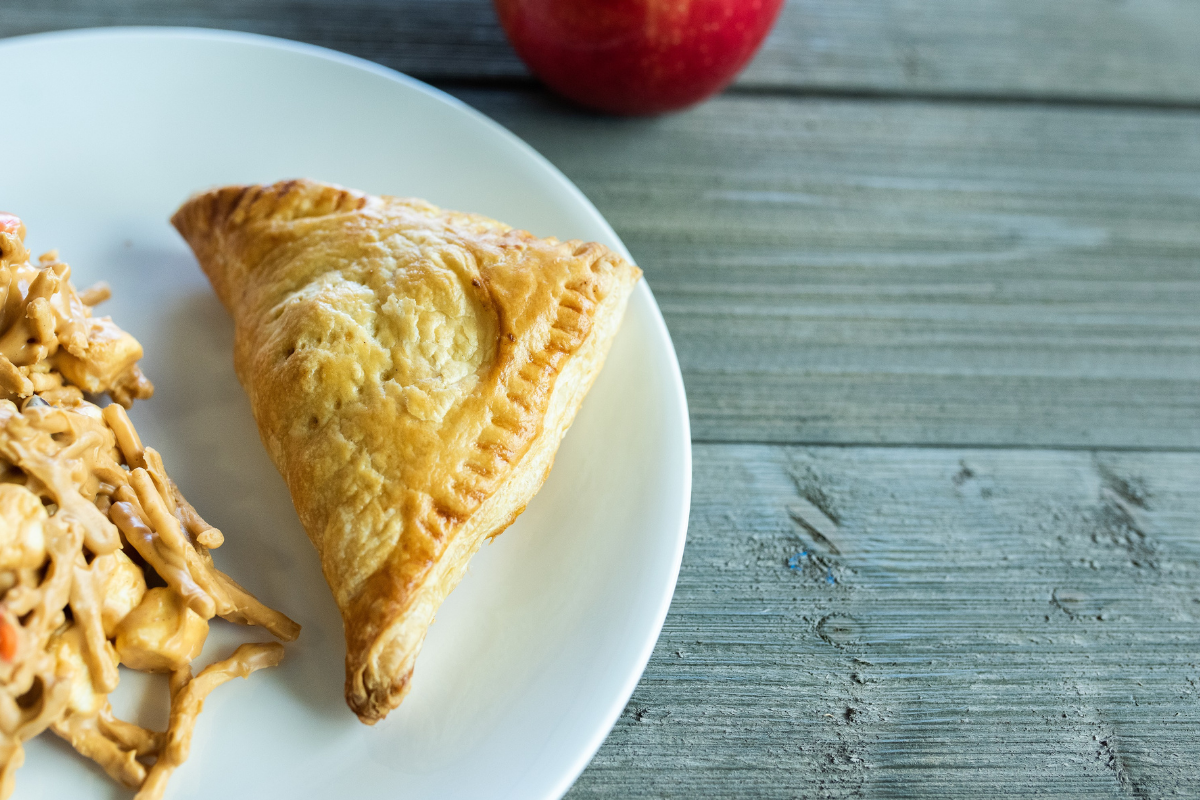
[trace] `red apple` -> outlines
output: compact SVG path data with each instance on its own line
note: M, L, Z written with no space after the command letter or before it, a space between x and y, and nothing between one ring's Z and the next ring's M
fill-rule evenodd
M679 109L697 102L724 88L753 56L775 20L784 0L494 0L501 23L516 51L534 73L556 91L585 106L620 114L652 114Z

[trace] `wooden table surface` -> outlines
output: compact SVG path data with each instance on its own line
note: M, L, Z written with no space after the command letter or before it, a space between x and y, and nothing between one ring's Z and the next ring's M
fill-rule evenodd
M1102 798L1200 796L1200 25L1195 0L792 0L761 53L730 91L689 112L655 119L612 119L578 111L541 90L507 46L487 0L137 0L5 0L0 7L0 35L112 24L194 25L248 30L312 42L372 59L447 89L516 132L562 169L605 213L643 268L671 330L684 372L695 438L692 519L676 596L654 655L626 711L568 798L992 797L1001 795Z

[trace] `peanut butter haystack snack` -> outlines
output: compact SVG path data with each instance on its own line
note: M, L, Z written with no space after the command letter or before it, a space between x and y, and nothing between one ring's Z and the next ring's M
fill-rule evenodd
M83 393L108 395L127 409L135 399L149 399L154 389L136 365L143 353L140 344L106 317L91 317L91 307L109 297L108 287L98 286L78 295L69 280L70 266L59 261L55 250L41 256L34 266L24 245L24 225L17 217L0 212L0 395L15 400L38 394L50 404L70 405L83 398Z
M373 724L403 701L429 624L484 539L497 536L515 520L546 479L557 448L600 369L641 270L600 244L543 239L482 216L443 210L420 200L376 196L302 179L265 186L231 186L196 195L172 217L235 322L235 368L249 395L262 440L285 479L342 615L347 640L345 699L363 722Z
M4 396L0 396L0 797L9 798L25 754L21 744L49 728L144 800L161 797L171 772L186 759L195 720L209 691L230 679L279 662L284 648L277 643L247 644L193 676L189 664L200 653L212 616L263 627L285 642L294 639L300 627L283 615L264 606L214 566L210 551L223 542L222 533L204 522L166 473L159 453L143 445L120 403L101 408L83 398L103 391L124 404L149 396L153 389L135 365L142 351L137 341L107 320L91 318L87 305L102 298L96 289L78 296L69 282L67 266L45 255L38 266L29 265L20 220L0 214L0 295L5 298L0 354ZM119 681L118 663L138 670L170 672L170 720L166 732L151 731L115 717L107 697Z

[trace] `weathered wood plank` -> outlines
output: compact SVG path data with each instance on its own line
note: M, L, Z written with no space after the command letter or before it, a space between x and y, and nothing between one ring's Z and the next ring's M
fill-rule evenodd
M903 0L861 0L851 3L834 0L792 0L756 60L741 77L740 85L840 92L856 89L866 93L1018 97L1071 100L1152 102L1195 104L1200 96L1200 5L1184 0L1063 0L1043 3L1038 0L909 1Z
M806 91L1013 96L1071 99L1197 104L1200 97L1200 7L1188 0L1073 0L1049 3L1032 0L982 0L966 3L950 0L916 3L899 0L790 0L763 50L739 81L745 87ZM85 0L7 0L0 16L0 36L67 28L112 25L190 25L251 31L314 43L362 56L429 80L527 77L527 72L504 40L488 0L217 0L203 4L182 0L123 0L101 4Z
M528 73L505 39L489 0L214 0L201 4L188 0L122 0L97 4L89 0L63 0L52 4L37 0L6 0L0 19L0 37L62 29L123 25L162 25L219 28L251 32L302 41L350 53L425 79L528 78Z
M201 4L188 0L122 0L97 4L89 0L61 0L52 4L37 0L6 0L0 19L0 37L60 29L121 25L167 25L233 29L302 41L347 52L428 80L528 77L528 73L505 39L489 0L214 0Z
M614 120L581 114L535 93L470 91L459 93L547 155L594 200L638 258L667 318L685 374L694 434L700 440L818 443L885 443L1200 448L1200 114L1012 105L796 100L726 96L685 114L654 120Z
M1200 494L1200 455L1032 451L703 445L696 448L691 529L674 603L652 660L624 715L569 797L762 797L1164 797L1200 795Z

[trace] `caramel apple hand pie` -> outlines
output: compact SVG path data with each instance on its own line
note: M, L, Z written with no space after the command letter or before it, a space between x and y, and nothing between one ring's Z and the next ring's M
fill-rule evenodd
M415 661L434 615L485 538L495 537L515 520L546 479L556 451L606 355L641 270L600 244L543 239L482 216L443 210L421 200L374 196L306 179L268 185L223 187L192 197L172 218L235 322L235 369L249 395L263 443L284 477L341 612L347 641L345 696L363 723L374 724L399 704L408 691Z

